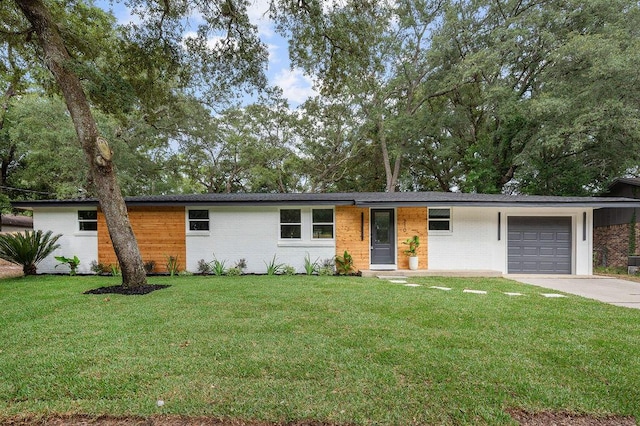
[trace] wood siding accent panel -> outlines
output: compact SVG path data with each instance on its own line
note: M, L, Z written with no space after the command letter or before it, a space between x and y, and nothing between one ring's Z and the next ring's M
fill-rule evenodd
M397 252L397 265L398 269L409 269L409 257L403 253L409 247L403 242L416 235L420 238L420 246L418 247L419 269L428 269L428 223L427 225L428 216L427 207L402 207L396 209L396 216L397 230L396 230L398 246Z
M365 270L369 269L370 243L369 212L369 208L360 208L352 206L335 206L335 223L336 229L335 233L336 247L336 255L342 255L346 249L352 255L354 263L355 270ZM361 222L363 216L364 218L364 232L361 234Z
M128 212L131 224L139 246L143 262L155 261L155 268L153 272L167 272L166 265L168 256L178 256L180 270L184 270L186 266L186 240L185 211L184 207L129 207ZM98 214L98 262L107 265L117 265L117 259L113 249L103 213L99 209Z

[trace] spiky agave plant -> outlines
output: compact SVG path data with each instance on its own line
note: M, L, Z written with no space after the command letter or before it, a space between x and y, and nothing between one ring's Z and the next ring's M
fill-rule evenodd
M62 235L60 234L53 236L51 230L44 233L40 230L35 231L26 231L22 233L8 234L0 235L0 258L15 264L23 266L23 271L25 275L35 275L37 271L37 264L43 260L61 245L56 243Z

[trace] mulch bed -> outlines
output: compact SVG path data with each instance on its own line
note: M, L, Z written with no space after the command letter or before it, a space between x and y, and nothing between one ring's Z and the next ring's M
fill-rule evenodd
M170 285L154 285L149 284L145 285L132 287L126 287L121 285L113 286L102 287L84 292L84 294L100 294L98 295L107 294L134 295L143 295L148 294L154 291L170 287Z
M146 418L142 417L125 417L72 415L74 416L58 416L45 418L19 417L7 419L2 419L2 424L8 426L144 426L348 426L309 420L304 420L285 423L276 423L253 421L246 421L238 419L223 419L208 417L193 417L170 415L157 415ZM524 426L638 426L632 417L612 416L594 416L557 412L544 412L530 413L520 410L510 410L509 413L515 421Z

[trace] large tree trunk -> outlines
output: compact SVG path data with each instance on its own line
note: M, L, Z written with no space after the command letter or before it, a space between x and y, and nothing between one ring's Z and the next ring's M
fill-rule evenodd
M137 286L146 284L146 274L135 236L132 230L126 208L111 159L112 154L105 140L99 137L95 120L91 113L90 106L78 77L71 69L72 60L48 9L41 0L14 0L32 26L43 51L45 63L54 76L62 92L80 142L89 164L90 176L95 186L101 208L104 214L113 245L122 272L123 286Z
M11 164L14 160L16 145L11 144L6 155L0 158L0 187L0 193L4 192L4 188L7 184L8 171ZM16 95L15 84L12 80L4 94L0 108L0 130L4 130L5 118L8 112L11 99ZM14 74L14 79L16 78Z
M377 128L378 138L382 153L386 179L386 192L396 192L400 167L401 156L398 153L395 160L393 170L391 165L392 161L390 157L386 135L384 127L384 122L382 118L378 118Z

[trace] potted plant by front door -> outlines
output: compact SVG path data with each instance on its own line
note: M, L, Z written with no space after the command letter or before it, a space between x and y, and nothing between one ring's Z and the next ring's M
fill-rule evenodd
M409 266L410 270L417 270L419 265L419 259L417 254L417 250L420 244L418 235L414 235L413 237L407 239L404 243L409 246L404 252L409 258Z

